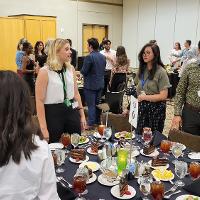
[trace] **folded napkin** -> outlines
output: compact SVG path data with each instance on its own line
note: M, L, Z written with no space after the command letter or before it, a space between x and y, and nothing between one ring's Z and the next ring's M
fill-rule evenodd
M184 189L189 192L189 193L193 195L200 196L200 178L198 178L198 179L194 181L190 184L184 186L183 189Z
M153 133L153 137L151 143L152 144L156 147L157 146L159 146L162 140L166 140L167 138L167 137L158 131L154 131Z
M57 186L57 191L59 196L61 200L73 200L77 197L76 196L72 190L68 188L63 187L58 181Z

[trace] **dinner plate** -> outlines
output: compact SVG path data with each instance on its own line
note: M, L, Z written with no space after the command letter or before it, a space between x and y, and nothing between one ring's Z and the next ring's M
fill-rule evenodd
M189 158L192 159L200 159L200 152L190 152L188 155Z
M152 154L147 155L143 153L143 149L141 149L140 152L143 156L151 157L155 157L159 155L159 153L157 149L153 150L155 151L151 153Z
M97 178L96 174L92 173L92 177L85 183L88 184L95 182Z
M50 143L49 146L50 150L61 149L65 148L63 147L65 146L61 143Z
M103 185L108 186L114 186L118 184L119 184L119 180L116 180L112 182L110 182L105 178L103 174L102 174L98 176L98 182Z
M119 199L129 199L133 198L136 194L136 191L132 186L128 185L128 190L131 194L130 195L126 195L126 194L121 197L120 194L119 189L119 185L116 185L112 187L111 190L111 194L115 197Z
M115 133L115 136L118 140L121 136L122 138L124 134L125 136L124 137L125 139L130 140L131 138L130 136L125 137L127 136L125 135L130 133L131 132L125 131L121 131L123 132L119 132ZM132 134L132 138L133 140L135 138L135 134L133 132Z
M192 195L182 195L180 196L179 196L175 199L178 200L185 200L189 197L197 198L194 200L200 200L200 197Z
M86 138L86 140L82 142L79 142L79 145L85 144L89 142L89 138Z
M87 147L87 152L92 155L97 155L99 153L92 152L91 147L89 147L88 149Z
M174 174L169 172L170 171L172 170L160 170L160 174L161 172L162 176L164 172L161 171L166 171L171 174L171 176L167 178L158 177L156 174L156 172L159 170L154 170L153 169L152 174L154 178L154 179L160 181L158 180L163 181L170 181L174 179Z
M77 160L70 157L69 156L69 160L73 163L79 164L85 162L86 162L90 159L89 158L86 154L86 159L84 160L75 161Z
M86 165L91 169L92 169L93 172L98 171L100 169L100 165L96 162L90 161L87 162L86 161L82 162L79 166L80 169L80 167L84 167Z
M148 163L149 163L151 168L156 169L162 169L160 170L164 169L168 169L169 168L169 164L168 164L164 166L152 166L152 160L148 161Z
M101 139L102 138L100 137L105 138L105 136L101 136L98 132L94 132L93 136L97 138L97 139Z

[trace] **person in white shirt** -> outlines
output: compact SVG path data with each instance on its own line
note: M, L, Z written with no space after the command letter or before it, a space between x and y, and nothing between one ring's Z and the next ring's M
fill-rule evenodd
M71 57L71 53L69 41L65 39L58 38L51 43L49 47L47 61L44 67L40 69L39 73L37 77L35 89L36 99L36 106L37 114L42 133L45 139L51 143L54 142L59 142L60 138L63 133L81 133L81 130L84 130L86 126L86 121L80 96L76 80L76 75L74 67L69 63Z
M179 42L176 42L174 45L174 47L171 51L169 57L170 63L172 67L173 70L177 71L180 67L181 63L181 59L182 53L181 46Z
M110 81L111 73L111 71L114 66L116 59L116 51L111 49L111 41L109 40L105 40L104 43L104 50L100 51L101 55L102 53L106 58L106 65L104 79L104 89L103 94L104 96L107 90L108 85Z
M0 200L59 200L59 197L57 193L55 171L52 157L46 141L42 139L42 135L40 129L33 122L31 114L31 108L29 88L23 79L20 78L16 73L9 71L0 71L0 120L0 193Z

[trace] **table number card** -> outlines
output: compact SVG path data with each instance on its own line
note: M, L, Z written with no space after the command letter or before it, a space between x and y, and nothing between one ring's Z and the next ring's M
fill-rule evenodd
M131 95L130 109L129 116L129 123L135 128L137 128L138 112L138 101L135 97Z

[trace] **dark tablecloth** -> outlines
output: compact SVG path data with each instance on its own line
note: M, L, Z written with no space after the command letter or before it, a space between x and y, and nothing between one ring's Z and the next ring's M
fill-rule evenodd
M88 200L96 200L103 199L108 200L117 199L110 194L111 187L109 187L102 185L96 180L95 182L88 185L87 184L88 194L84 195L84 197ZM71 183L72 183L73 177L79 165L74 163L70 162L68 158L67 158L65 162L65 171L62 175L65 179ZM136 196L131 199L141 199L142 196L143 198L143 194L140 192L138 182L137 184L137 179L133 179L128 182L128 184L134 187L136 191ZM177 181L177 177L175 174L174 170L174 166L171 161L175 159L171 153L169 157L170 162L170 166L169 169L174 173L175 177L173 181ZM170 198L171 200L176 199L176 197L184 194L188 194L189 193L182 188L179 189L183 192L178 194L174 195ZM142 161L146 162L148 161L152 158L146 157L140 154L137 158L138 161L144 160ZM192 181L189 175L188 175L182 180L187 184L188 184L192 182ZM92 155L86 154L88 155L90 159L88 160L98 162L97 157ZM169 189L172 185L172 184L168 182L164 182L165 186L165 190ZM134 140L135 145L139 145L139 146L143 145L141 143L137 143L135 139ZM97 177L101 174L100 170L94 173L97 175ZM149 198L152 199L151 195L148 195ZM186 155L188 150L186 148ZM135 137L141 137L139 136L135 135L137 136ZM161 151L160 154L162 155Z

